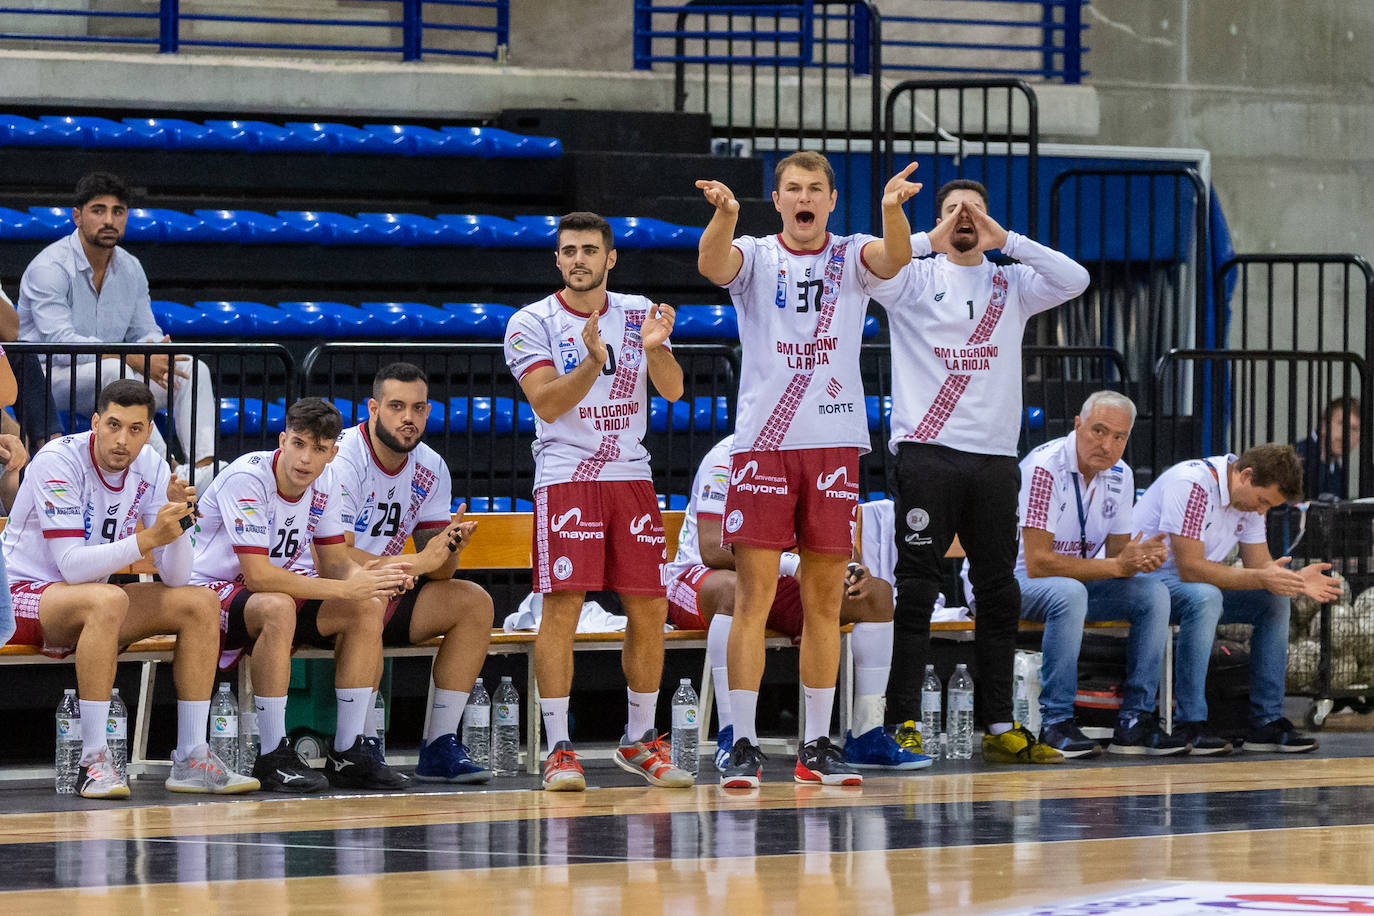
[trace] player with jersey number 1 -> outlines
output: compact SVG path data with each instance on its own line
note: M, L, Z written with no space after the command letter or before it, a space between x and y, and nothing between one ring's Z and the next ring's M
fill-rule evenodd
M764 663L765 626L777 589L782 554L796 544L800 560L796 571L804 619L799 668L805 697L805 730L793 776L798 782L858 786L863 779L829 737L840 649L839 619L859 497L858 458L870 445L858 354L871 286L897 274L911 260L910 227L901 205L921 188L908 180L913 163L888 181L881 200L884 237L831 235L825 227L837 201L833 169L819 152L797 152L778 161L773 198L783 229L774 236L733 238L740 206L729 188L713 179L695 182L715 211L699 242L698 268L705 278L729 291L737 312L743 353L739 400L722 542L733 547L737 593L727 653L735 742L720 782L726 789L758 786L763 757L758 747L755 716Z
M647 381L670 402L683 394L683 374L670 349L673 309L642 297L607 291L605 279L617 260L610 223L593 213L578 212L560 218L555 261L565 283L560 291L521 309L507 324L504 357L536 414L533 557L534 590L542 596L542 615L535 647L535 668L549 753L544 766L543 788L556 791L585 790L585 777L568 737L568 707L573 671L573 639L586 591L607 589L619 593L628 622L621 659L628 687L628 726L613 761L655 786L691 787L694 777L669 763L669 747L655 732L655 715L663 662L663 628L667 614L664 531L643 440L648 406Z

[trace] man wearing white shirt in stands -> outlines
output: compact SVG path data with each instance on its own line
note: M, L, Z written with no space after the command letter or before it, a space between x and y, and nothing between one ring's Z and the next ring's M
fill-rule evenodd
M156 322L151 310L147 276L137 258L119 246L127 224L130 193L123 181L110 173L94 172L77 183L72 218L76 228L71 234L49 245L30 262L21 279L18 305L20 340L86 346L120 343L150 343L170 341ZM160 408L165 410L170 389L176 434L192 468L188 473L192 483L204 489L215 474L214 457L218 412L208 368L200 361L158 354L150 356L130 355L125 360L133 377L145 378ZM60 354L52 356L52 394L58 408L76 415L91 410L98 386L121 377L119 357L86 355L74 357ZM166 443L154 427L149 442L158 453L166 456Z

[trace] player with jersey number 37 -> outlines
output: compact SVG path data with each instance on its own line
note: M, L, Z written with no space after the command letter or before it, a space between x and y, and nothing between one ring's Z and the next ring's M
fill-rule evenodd
M722 538L733 550L737 578L734 619L727 650L735 742L721 780L726 789L758 786L763 757L758 747L755 714L764 664L764 629L781 574L797 576L803 612L800 672L805 698L805 730L793 777L804 784L861 785L862 778L828 737L840 650L839 618L858 500L858 458L870 443L858 356L870 288L895 275L911 260L910 227L901 205L921 189L907 178L916 167L912 163L888 181L881 199L884 237L831 235L825 227L837 201L833 169L822 154L801 151L781 159L775 168L773 200L782 220L782 232L772 236L733 238L740 206L728 187L713 179L695 182L715 211L700 240L698 266L703 277L729 290L738 315L742 352L739 401ZM797 568L781 568L782 553L797 544Z

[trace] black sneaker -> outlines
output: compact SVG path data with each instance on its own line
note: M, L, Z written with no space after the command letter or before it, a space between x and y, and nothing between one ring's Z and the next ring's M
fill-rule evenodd
M351 747L341 752L333 750L332 742L326 755L325 775L330 785L336 788L391 790L405 788L410 778L386 765L376 738L366 738L359 735Z
M324 790L329 785L325 777L312 769L296 751L288 738L283 738L275 750L267 754L260 753L254 763L252 775L259 781L262 790L298 794L312 793Z
M1225 755L1232 752L1233 747L1230 742L1207 731L1205 722L1193 722L1175 721L1172 735L1183 740L1188 747L1190 755L1199 756Z
M1157 718L1151 714L1137 718L1129 724L1119 721L1107 750L1111 754L1130 755L1167 756L1188 753L1189 749L1187 741L1179 734L1170 735L1161 729Z
M1247 734L1242 748L1247 751L1290 753L1300 753L1312 751L1318 747L1318 740L1299 733L1291 722L1285 718L1280 718L1260 728L1252 728Z
M749 742L747 738L740 738L731 749L729 760L722 772L720 784L722 788L757 788L761 778L762 763L766 758L759 747Z
M839 786L862 786L863 776L849 765L843 751L831 742L828 736L821 736L802 745L798 750L798 756L794 771L794 780L800 783Z
M1057 750L1066 758L1087 758L1096 757L1102 752L1097 742L1087 737L1081 730L1073 717L1043 726L1037 741Z

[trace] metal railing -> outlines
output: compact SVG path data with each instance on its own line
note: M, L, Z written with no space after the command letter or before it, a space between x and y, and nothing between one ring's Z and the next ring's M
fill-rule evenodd
M947 181L958 178L976 179L986 186L991 197L990 212L1004 226L1033 236L1037 233L1039 192L1038 105L1034 90L1020 79L905 80L888 93L884 107L882 175L890 175L913 159L920 165L912 177L926 187L907 207L924 212L912 221L915 229L933 227L937 215L935 191Z
M294 399L297 388L296 364L288 350L278 344L214 343L181 343L84 345L8 342L3 346L20 386L14 410L23 436L32 451L53 436L88 429L98 391L114 379L132 377L142 381L154 367L153 356L180 357L174 387L184 387L188 395L183 405L175 394L167 398L165 386L151 385L162 409L155 423L172 464L192 464L197 457L228 460L249 451L275 447L277 429L269 419ZM207 425L203 412L209 405L214 419ZM210 444L203 441L206 428L214 430Z
M399 54L406 61L420 60L425 54L504 60L509 42L509 0L356 0L347 7L355 13L375 8L378 13L350 18L276 14L280 7L266 2L246 12L182 12L182 0L160 0L158 11L38 8L0 5L0 22L9 16L15 24L0 31L0 42L98 43L155 47L161 53L176 53L186 47ZM359 34L379 36L375 42L358 39ZM256 31L270 37L251 38ZM33 28L19 30L20 23Z
M920 0L905 5L915 13L897 16L889 11L884 14L883 59L887 71L988 74L1059 80L1069 84L1081 83L1087 72L1083 67L1085 25L1081 16L1087 0L983 0L975 4L945 0ZM948 10L965 11L980 7L978 18L943 13Z
M1367 361L1356 353L1276 349L1229 350L1223 349L1174 349L1160 357L1153 376L1156 404L1173 406L1155 410L1151 418L1153 471L1156 475L1178 461L1231 451L1238 453L1248 447L1268 442L1299 443L1306 439L1326 404L1340 397L1362 397L1367 403L1370 383ZM1336 496L1344 498L1374 494L1374 442L1362 436L1356 455L1342 457L1348 472L1352 459L1358 474L1355 481L1347 472ZM1204 387L1226 394L1230 409L1216 411L1214 402L1204 395ZM1352 427L1348 417L1343 430L1348 440ZM1199 378L1210 379L1210 387L1196 383Z

